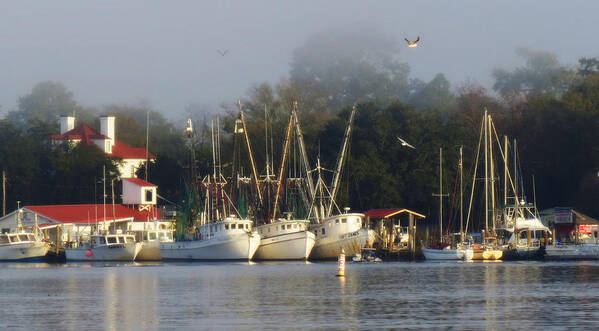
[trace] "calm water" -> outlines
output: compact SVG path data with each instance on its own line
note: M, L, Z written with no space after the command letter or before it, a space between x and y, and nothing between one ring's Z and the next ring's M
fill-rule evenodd
M514 328L529 329L596 326L599 321L599 263L555 263L533 262L487 263L406 263L348 264L345 278L335 278L336 263L192 263L120 264L116 263L51 265L30 263L14 264L0 263L0 329L14 328L35 329L199 329L203 328L268 329L311 329L332 328L339 329L414 328L498 329Z

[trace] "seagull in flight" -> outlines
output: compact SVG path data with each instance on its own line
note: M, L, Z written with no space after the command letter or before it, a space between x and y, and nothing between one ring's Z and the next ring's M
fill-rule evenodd
M420 39L419 35L416 39L417 40L411 41L406 38L403 39L407 42L408 46L408 47L413 48L418 46L418 43Z
M397 138L401 145L407 147L411 148L416 149L415 147L407 142L403 139L397 136Z
M219 49L217 49L217 51L221 56L225 56L227 54L228 50L229 49L227 49L223 51L222 51Z

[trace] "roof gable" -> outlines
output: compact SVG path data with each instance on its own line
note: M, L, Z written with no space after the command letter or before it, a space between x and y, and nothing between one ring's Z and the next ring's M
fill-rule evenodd
M24 208L48 218L61 223L68 223L91 224L108 220L125 220L129 218L135 221L147 221L159 219L161 215L159 209L154 207L146 208L142 210L132 208L119 204L112 205L94 204L85 204L83 205L55 205L25 206ZM104 217L104 210L106 214Z

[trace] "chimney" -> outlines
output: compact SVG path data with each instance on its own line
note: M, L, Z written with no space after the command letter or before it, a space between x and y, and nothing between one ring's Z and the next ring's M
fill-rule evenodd
M74 129L75 120L75 116L61 116L60 119L60 133L61 135L73 129Z
M101 126L101 133L111 139L111 146L114 146L115 140L115 117L113 116L102 116L101 118L100 116Z

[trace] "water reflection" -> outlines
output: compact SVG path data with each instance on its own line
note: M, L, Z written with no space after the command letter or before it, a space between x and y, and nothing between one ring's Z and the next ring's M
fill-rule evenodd
M599 321L599 263L551 263L529 262L485 263L407 263L347 264L346 277L335 277L337 263L306 263L302 261L278 263L89 263L61 265L29 264L0 264L0 296L11 305L0 305L0 329L15 326L56 329L139 329L217 327L222 328L300 328L304 329L339 328L343 329L410 328L509 329L513 328L578 327Z

